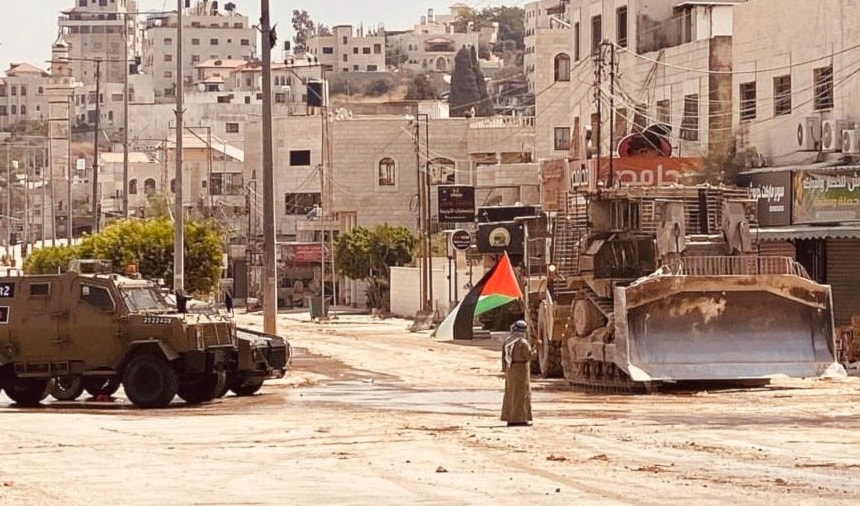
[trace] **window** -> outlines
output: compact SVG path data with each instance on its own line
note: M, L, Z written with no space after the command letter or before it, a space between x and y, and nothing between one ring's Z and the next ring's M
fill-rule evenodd
M29 286L29 296L48 296L50 292L50 283L34 283Z
M570 59L568 55L562 53L557 55L554 60L554 79L556 82L563 81L570 81Z
M632 129L634 132L641 133L647 126L648 121L647 116L647 106L643 103L635 104L633 120L633 125Z
M243 46L249 46L250 44L250 40L245 38L244 38L240 40L240 45Z
M359 53L359 49L358 47L354 47L353 50L353 54L357 54Z
M342 42L344 45L348 44L348 38L347 36L343 36L342 38Z
M371 48L369 47L366 47L362 48L362 54L371 54Z
M176 193L176 182L174 177L170 182L170 192L174 194Z
M739 91L740 117L741 121L748 120L756 119L756 83L754 82L740 84Z
M225 124L226 133L239 133L239 123L235 122L229 122Z
M20 90L20 95L22 96L26 96L27 94L27 89L25 85L21 85Z
M353 71L358 71L360 70L360 66L358 65L353 65Z
M671 125L670 105L670 101L667 99L657 101L656 106L656 118L658 122L666 124Z
M775 77L773 82L774 90L774 115L785 115L790 114L792 109L791 90L791 76L789 75Z
M15 105L11 105L10 107L11 115L17 115L17 106Z
M149 178L145 180L144 185L144 192L146 195L150 195L155 193L156 189L156 183L154 179L153 178Z
M698 141L699 137L699 133L698 94L693 94L684 96L684 112L681 124L680 133L680 137L685 140L692 141Z
M333 54L333 48L331 47L323 47L322 50L322 54Z
M0 97L6 97L7 93L6 92L6 86L4 85L0 85Z
M627 47L628 43L627 9L627 6L617 8L616 13L616 41L618 46L623 47Z
M570 148L570 127L556 127L554 130L554 150L561 151L568 151Z
M311 166L311 155L310 150L291 150L290 153L289 166Z
M172 45L173 43L173 39L171 38L164 38L163 40L163 44L166 45Z
M20 111L21 115L25 115L27 114L27 110L26 105L21 105L20 107Z
M39 86L37 91L38 95L43 95L44 93L44 88L41 86Z
M166 62L172 62L173 60L173 55L168 53L163 55L163 61Z
M287 101L287 95L288 94L279 92L274 94L274 102L280 104L285 104Z
M194 54L196 55L192 55L191 61L193 62L191 63L199 63L200 61L200 55Z
M598 15L591 18L591 54L596 56L599 52L601 47L602 39L602 23L601 16Z
M6 116L7 114L7 106L3 105L0 105L0 116Z
M574 39L574 60L579 61L581 57L581 53L580 38L581 37L580 30L580 23L576 22L574 25L573 35Z
M135 195L138 193L137 184L137 180L135 179L130 179L128 185L128 191L130 195Z
M342 58L344 62L347 62L348 60L348 54L344 53Z
M374 72L378 70L378 66L376 65L368 65L367 67L367 71L370 72Z
M17 86L13 85L12 87L11 85L11 96L17 96Z
M321 205L321 193L285 193L285 214L290 215L306 215L312 211L317 206Z
M378 43L373 45L373 53L376 54L381 54L382 52L382 45Z
M200 44L200 39L198 38L192 38L191 41L192 46L199 46Z
M396 174L395 169L395 163L393 159L387 157L380 160L378 167L378 186L394 186Z
M80 300L101 311L112 312L114 309L114 305L109 293L106 288L87 285L81 285Z
M163 77L168 79L173 77L173 72L171 71L164 71L163 76Z
M212 173L210 179L210 193L213 195L242 195L244 186L243 183L243 175L240 173Z
M815 92L814 99L814 110L832 109L834 105L833 90L833 71L832 66L814 69L814 88Z

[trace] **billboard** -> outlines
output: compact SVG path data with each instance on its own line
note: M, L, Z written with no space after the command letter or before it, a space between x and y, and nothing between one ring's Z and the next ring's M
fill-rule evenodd
M793 185L792 222L797 224L810 223L831 223L860 221L860 171L854 170L799 170L794 172L793 179Z
M475 218L475 190L473 186L467 185L438 185L438 199L439 221L445 223L468 222L474 222Z

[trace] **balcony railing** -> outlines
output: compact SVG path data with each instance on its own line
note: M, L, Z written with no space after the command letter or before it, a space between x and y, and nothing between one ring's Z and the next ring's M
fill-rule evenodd
M535 125L533 116L495 116L482 118L475 121L470 122L470 128L476 129L489 128L534 128Z

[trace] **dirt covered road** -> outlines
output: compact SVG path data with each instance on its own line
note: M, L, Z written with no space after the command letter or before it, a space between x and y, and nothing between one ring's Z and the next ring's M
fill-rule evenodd
M28 505L155 504L179 505L302 504L591 504L856 504L860 494L860 380L778 380L766 388L634 396L583 393L567 389L559 379L533 381L534 426L508 429L498 418L503 392L498 341L440 342L424 332L408 333L409 321L347 314L325 323L310 322L306 313L280 314L279 327L295 348L293 368L286 379L268 382L261 394L250 398L227 397L204 405L188 408L177 399L168 409L149 411L131 408L120 390L114 403L46 401L40 409L19 409L0 394L0 504ZM236 315L248 327L262 329L261 315Z

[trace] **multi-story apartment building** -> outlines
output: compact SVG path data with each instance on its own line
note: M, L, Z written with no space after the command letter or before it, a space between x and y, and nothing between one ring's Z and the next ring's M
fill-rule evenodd
M230 60L247 61L252 59L256 50L256 31L249 24L248 18L234 10L232 2L224 6L231 10L221 10L217 1L198 0L194 7L183 12L183 75L179 80L175 74L177 70L176 51L178 45L177 34L178 13L174 12L152 16L147 19L144 35L144 69L151 75L156 99L160 101L168 101L175 97L175 85L181 81L188 88L197 82L195 66L208 60Z
M836 325L846 325L860 315L860 277L856 260L860 254L860 95L857 64L860 53L860 34L852 22L860 13L858 3L847 0L823 0L811 3L798 0L757 0L735 7L732 79L732 131L738 152L745 155L750 168L740 178L741 183L750 185L759 201L757 237L766 251L795 257L814 279L831 285Z
M546 140L538 145L537 156L542 159L564 157L585 159L584 127L590 127L595 151L605 159L616 152L618 143L624 136L656 122L671 126L670 139L676 156L699 157L730 148L731 108L732 8L741 1L690 2L629 0L624 2L604 0L597 2L572 0L568 5L560 1L557 9L542 3L527 10L545 9L554 16L567 12L566 18L542 28L535 24L533 66L537 138ZM566 31L569 37L566 46L558 34ZM569 97L566 106L558 101L564 94ZM540 43L542 39L552 40L547 44Z
M86 85L93 84L96 79L96 60L101 60L100 66L101 78L104 82L123 82L127 67L127 58L131 59L140 54L140 33L137 28L138 18L137 0L75 0L75 7L64 11L57 21L70 47L70 57L74 77Z
M307 44L307 53L314 56L325 72L345 73L352 72L380 72L385 71L385 36L382 31L365 33L362 29L355 33L351 25L339 25L333 27L330 35L309 37Z
M49 84L50 75L45 71L27 63L13 63L6 72L6 77L0 80L0 130L9 130L12 126L31 120L44 120L48 118L48 97L46 91Z
M497 29L488 37L482 37L482 33L470 30L463 32L455 32L454 22L460 9L452 7L450 16L436 16L431 8L425 16L421 16L420 23L415 25L411 31L389 35L386 39L386 51L389 56L389 63L393 68L407 69L419 72L435 71L440 72L453 72L455 54L463 47L487 47L496 41Z

